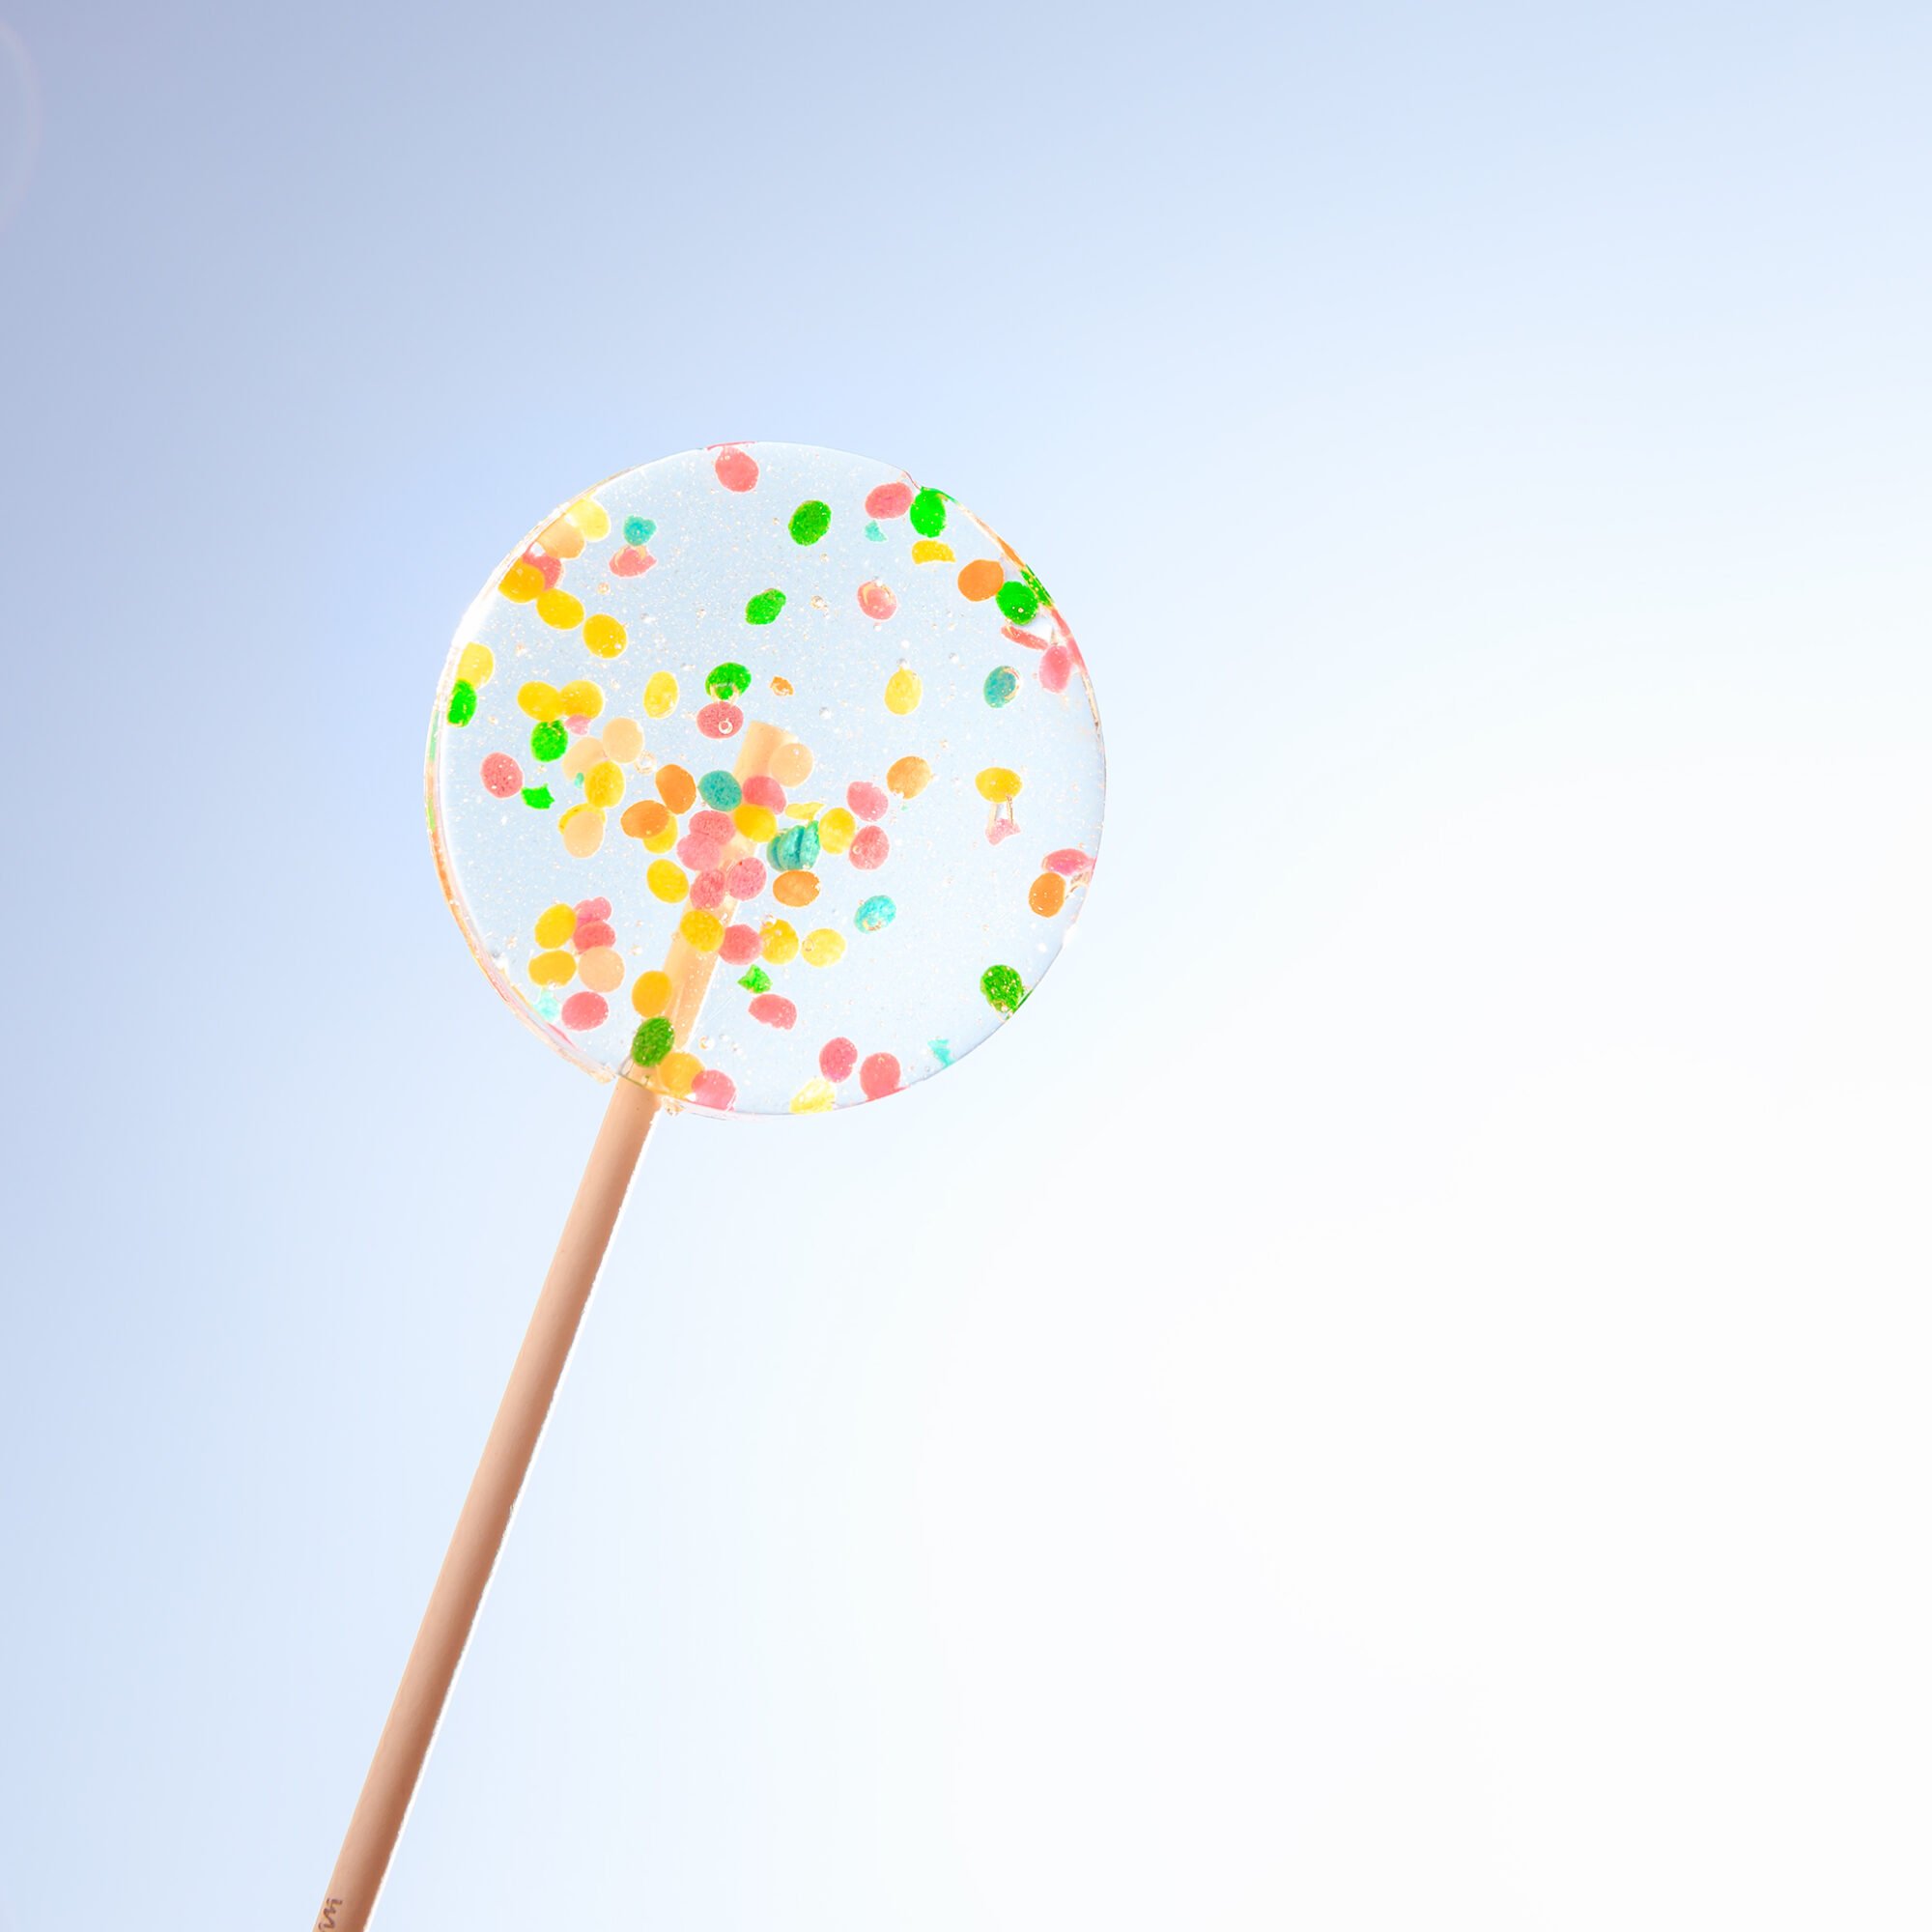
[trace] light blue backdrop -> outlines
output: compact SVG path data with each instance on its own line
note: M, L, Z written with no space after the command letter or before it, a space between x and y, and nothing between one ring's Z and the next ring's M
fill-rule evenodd
M385 1929L760 1932L1905 1924L1927 1917L1926 1232L1928 582L1932 19L1921 7L178 6L28 0L0 48L0 599L8 730L6 1287L0 1309L0 1927L306 1928L601 1105L601 1091L513 1026L469 960L433 881L418 795L426 707L453 620L507 541L548 506L631 462L733 437L831 443L943 479L1036 559L1078 629L1102 697L1113 784L1105 857L1076 946L996 1042L902 1101L761 1134L684 1122L654 1147L392 1879Z

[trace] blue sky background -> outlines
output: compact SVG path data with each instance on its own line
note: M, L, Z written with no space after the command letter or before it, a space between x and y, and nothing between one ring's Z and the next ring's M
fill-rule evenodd
M1906 1924L1926 1917L1927 1564L1928 797L1932 17L1913 6L803 9L59 5L13 6L0 41L0 613L10 725L7 1285L0 1318L0 1909L4 1932L307 1925L602 1105L602 1091L509 1024L436 892L419 805L426 710L452 623L501 549L549 506L628 464L733 437L827 442L939 478L1035 559L1080 632L1107 722L1107 851L1076 946L996 1043L899 1102L768 1130L680 1122L653 1146L385 1897L386 1927L893 1929Z

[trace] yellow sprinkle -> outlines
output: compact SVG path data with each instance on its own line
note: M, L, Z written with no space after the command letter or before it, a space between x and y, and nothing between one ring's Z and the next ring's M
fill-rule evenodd
M837 1104L836 1091L831 1083L823 1077L814 1077L804 1085L792 1097L789 1103L789 1111L795 1114L808 1114L833 1111Z
M990 767L982 770L976 777L976 787L981 796L990 802L997 803L1010 801L1022 790L1022 781L1018 774L1007 768Z
M817 823L823 850L836 855L844 853L849 847L856 834L857 822L851 811L843 807L838 807L823 814Z
M885 691L885 702L888 709L895 715L907 716L919 706L923 694L923 685L919 675L907 668L901 668L894 672L888 680Z
M652 863L646 870L647 889L660 900L674 903L686 897L688 890L687 876L679 867L668 861L660 859Z
M609 515L594 498L587 497L579 499L566 510L565 516L587 538L593 541L601 539L608 534L611 526Z
M668 976L661 971L652 970L640 974L632 987L632 1003L639 1015L647 1018L662 1014L669 1005L673 989Z
M615 659L626 648L627 635L623 625L607 613L600 612L585 620L583 626L583 643L594 655L606 659Z
M509 600L520 603L527 603L537 597L545 588L544 576L532 565L521 559L507 570L499 584L499 591Z
M557 948L565 944L575 930L577 921L574 909L568 904L558 903L551 906L537 918L534 927L534 935L538 944L545 948Z
M781 964L789 962L799 952L799 940L795 929L783 919L774 919L764 923L760 930L762 957L769 963Z
M646 850L656 853L660 853L671 850L679 840L679 830L676 818L668 815L665 822L656 832L646 835L643 841Z
M680 691L675 677L667 671L658 671L651 675L644 688L643 706L646 716L654 720L663 719L675 710Z
M747 838L761 842L770 839L776 834L778 821L775 814L768 808L749 803L742 803L732 811L732 819L738 831Z
M594 719L602 712L604 705L603 694L595 683L585 678L567 682L559 694L561 708L560 715Z
M574 629L583 618L582 604L573 595L559 589L545 589L536 598L537 614L549 625L561 630Z
M532 956L527 969L530 979L539 985L555 985L565 983L572 979L576 971L576 963L572 954L564 951L548 951Z
M821 800L808 802L793 802L787 806L787 816L803 822L808 822L816 817L823 808Z
M789 680L781 675L774 675L770 680L770 688L775 696L788 696L794 694L794 688Z
M681 1051L673 1051L666 1056L653 1070L654 1079L663 1090L679 1099L688 1096L703 1069L701 1064L691 1054Z
M838 932L831 928L817 928L808 934L803 943L803 955L807 963L815 967L824 967L838 962L845 952L845 942Z
M540 681L533 681L525 684L519 691L518 703L520 708L538 723L550 722L562 715L561 696L552 685Z
M489 649L478 642L467 643L458 659L457 677L479 688L493 676L495 660Z
M724 930L723 923L715 913L694 907L687 911L680 923L679 933L696 952L709 952L718 951Z
M607 758L589 767L584 777L583 794L586 802L593 806L608 808L617 805L624 797L625 781L621 768Z
M914 543L911 553L912 560L917 564L935 562L950 562L954 560L954 554L951 547L942 541L924 539Z

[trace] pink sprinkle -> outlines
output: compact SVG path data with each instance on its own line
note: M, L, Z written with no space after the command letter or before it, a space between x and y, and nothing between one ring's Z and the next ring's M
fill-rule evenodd
M771 810L775 813L783 811L786 802L786 795L781 784L768 775L760 774L747 779L744 782L742 792L743 801Z
M750 925L740 923L727 926L720 946L720 955L727 964L747 964L757 957L760 951L760 939L758 931Z
M850 1076L857 1063L857 1047L849 1038L838 1037L830 1040L820 1049L818 1064L822 1076L836 1085Z
M734 836L735 827L729 815L715 810L705 809L695 812L689 822L687 833L691 836L726 844Z
M889 807L889 800L885 791L876 785L867 781L856 781L847 786L846 805L859 819L874 822L884 816Z
M640 576L655 564L656 558L646 551L635 546L625 545L611 555L609 565L611 574L625 578Z
M523 775L515 759L503 753L495 753L484 758L481 769L482 781L487 790L495 797L507 798L520 792L523 782Z
M1042 862L1043 868L1068 878L1079 878L1092 874L1094 860L1079 848L1064 848L1048 854Z
M718 445L713 468L720 483L728 490L741 494L752 491L758 481L759 469L755 460L741 445Z
M994 819L988 827L986 836L989 843L996 845L1016 833L1019 828L1011 818L1000 817Z
M720 701L705 705L696 715L696 726L705 737L717 740L732 737L742 729L744 722L743 713L734 704Z
M676 856L683 865L692 871L700 873L719 867L723 857L724 847L720 841L701 838L694 834L689 834L677 843Z
M580 901L573 909L579 921L609 921L612 906L607 897L600 896Z
M881 1098L899 1090L902 1070L895 1057L888 1053L879 1053L867 1057L860 1069L860 1080L863 1091L868 1099Z
M895 519L905 514L909 507L914 494L910 484L902 481L878 485L867 497L865 506L868 516L877 519Z
M875 620L884 621L891 618L897 609L896 597L890 587L881 581L873 580L862 583L858 589L858 601L863 612Z
M862 828L852 839L848 853L849 860L857 868L867 870L875 869L884 864L889 854L889 840L884 831L876 825L868 825Z
M524 559L539 572L547 588L554 588L561 577L561 560L551 555L533 544L526 551Z
M568 731L574 736L582 736L587 727L589 721L587 717L582 714L572 714L563 720Z
M604 1024L609 1012L607 1002L602 995L588 991L581 991L567 998L562 1007L560 1017L564 1026L574 1031L592 1030Z
M689 895L691 904L700 910L714 911L722 904L725 895L725 880L724 871L714 867L699 871L690 882Z
M788 1030L794 1026L797 1016L795 1004L780 995L763 994L752 999L749 1009L752 1017L761 1023L782 1030Z
M730 1077L721 1070L713 1068L703 1071L694 1083L690 1097L696 1105L715 1111L730 1111L735 1099L735 1087Z
M1044 651L1047 647L1047 640L1016 626L1009 624L1003 627L1002 634L1009 640L1032 649Z
M1055 643L1045 650L1038 668L1038 675L1041 686L1050 693L1064 692L1067 684L1071 668L1071 656L1065 644Z
M573 934L571 943L579 952L598 948L614 947L615 935L611 925L601 921L580 921Z
M742 901L756 897L763 889L766 879L765 865L755 857L748 857L735 862L728 869L726 875L727 889L733 898Z

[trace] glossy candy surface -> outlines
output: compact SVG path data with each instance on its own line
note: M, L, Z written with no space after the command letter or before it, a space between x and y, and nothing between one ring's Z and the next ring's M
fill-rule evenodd
M440 877L470 947L504 999L554 1046L592 1072L635 1078L699 1112L814 1113L891 1095L963 1056L1018 1009L1061 947L1083 901L1100 837L1105 777L1097 713L1078 643L1046 588L1001 539L944 493L878 462L797 445L735 443L629 470L564 506L504 559L462 620L438 693L429 751L430 823Z

